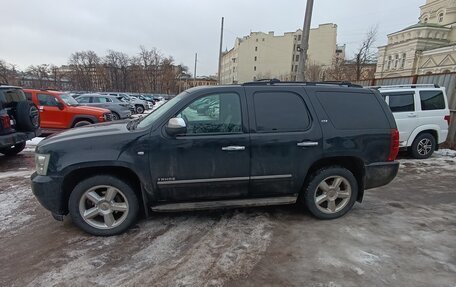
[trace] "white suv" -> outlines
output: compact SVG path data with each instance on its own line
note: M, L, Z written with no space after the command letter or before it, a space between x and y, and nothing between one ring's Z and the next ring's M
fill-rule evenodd
M414 158L423 159L430 157L437 148L438 150L438 144L445 142L448 134L448 129L450 118L450 113L445 88L434 85L402 85L398 86L386 86L376 87L383 96L392 111L397 124L400 135L400 147L408 149Z

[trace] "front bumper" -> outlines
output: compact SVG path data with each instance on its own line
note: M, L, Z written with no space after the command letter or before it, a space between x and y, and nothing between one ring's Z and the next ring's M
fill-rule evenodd
M371 164L365 166L365 174L364 189L369 189L378 187L383 186L389 183L394 179L398 172L399 168L399 162L393 161L395 162L383 162Z
M41 134L41 130L39 129L34 132L16 132L9 134L0 136L0 148L6 147L10 147L16 144L29 140L38 136Z
M68 214L67 200L65 195L62 191L61 185L63 179L60 177L43 176L39 175L36 172L31 175L32 187L32 192L43 207L52 212L53 215L59 215L59 216Z

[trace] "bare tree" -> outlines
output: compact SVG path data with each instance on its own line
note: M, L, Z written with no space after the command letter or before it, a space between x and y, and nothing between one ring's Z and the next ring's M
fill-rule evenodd
M322 80L323 68L322 66L315 63L313 63L308 65L305 71L305 79L308 81L314 81L314 82Z
M14 85L18 84L19 80L19 74L15 66L6 62L5 61L0 59L0 81L1 83L10 84L14 84Z
M378 27L373 25L368 31L358 50L356 51L354 60L355 66L355 70L356 80L361 80L365 69L368 64L372 64L376 58L376 51L374 51L373 47L375 43L378 31Z
M99 90L102 83L102 75L100 75L100 66L101 60L95 52L91 51L83 51L74 53L70 57L69 62L69 66L71 70L70 77L73 83L73 87L76 89L86 91L92 91Z

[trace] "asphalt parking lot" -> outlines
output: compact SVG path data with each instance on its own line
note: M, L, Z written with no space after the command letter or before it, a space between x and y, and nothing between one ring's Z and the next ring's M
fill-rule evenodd
M444 150L427 160L401 159L401 168L398 176L389 186L367 191L362 204L356 204L352 212L340 219L331 221L316 220L299 206L290 206L169 214L154 214L152 218L141 221L127 233L116 237L104 238L90 236L73 226L67 218L63 223L54 220L37 202L30 190L29 177L34 168L33 148L29 148L16 157L8 158L0 156L0 267L0 286L119 286L363 286L456 286L456 152Z

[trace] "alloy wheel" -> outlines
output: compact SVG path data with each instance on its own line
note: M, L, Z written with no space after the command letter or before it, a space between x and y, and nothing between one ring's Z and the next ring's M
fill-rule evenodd
M432 149L432 144L431 140L427 138L423 138L418 144L417 146L417 150L420 155L424 156L430 153Z
M314 201L317 208L322 212L327 214L331 214L336 213L340 211L347 206L350 200L352 192L351 186L347 179L341 176L330 176L321 181L317 187L314 194Z
M129 204L125 195L118 189L112 186L106 185L93 186L82 194L79 203L79 211L82 218L89 225L98 229L111 229L116 227L123 223L127 217L129 210Z

